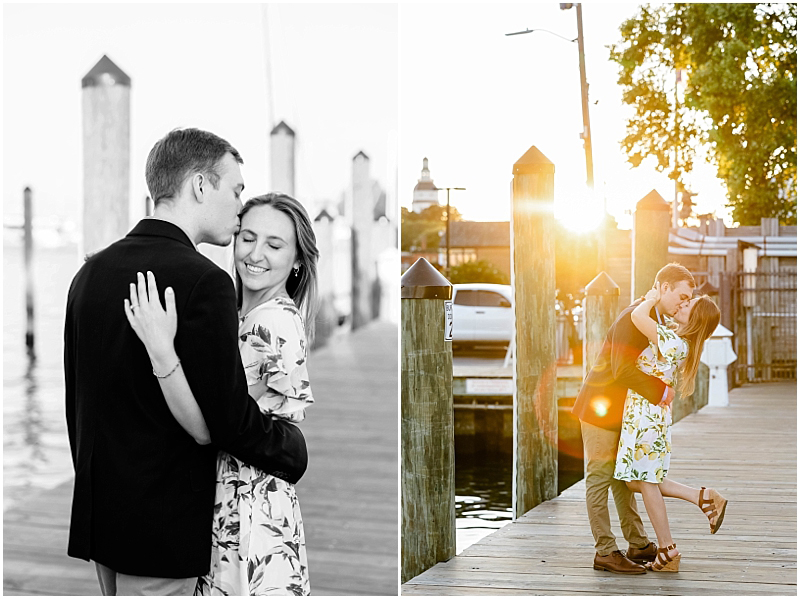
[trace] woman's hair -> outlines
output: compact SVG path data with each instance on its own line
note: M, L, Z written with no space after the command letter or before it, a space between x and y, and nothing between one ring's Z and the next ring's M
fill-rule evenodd
M319 255L314 231L306 210L296 199L281 193L270 193L247 200L239 214L240 221L253 207L270 206L288 216L294 225L296 241L296 260L301 264L296 274L293 270L286 282L286 290L302 315L309 345L313 340L315 325L314 323L318 307L317 298L317 263ZM242 280L234 268L237 298L237 307L242 308Z
M679 335L688 342L689 348L688 355L681 369L681 383L680 387L681 397L686 398L690 396L694 390L696 374L705 341L710 337L720 322L720 310L708 295L702 295L697 298L698 300L692 308L687 323Z

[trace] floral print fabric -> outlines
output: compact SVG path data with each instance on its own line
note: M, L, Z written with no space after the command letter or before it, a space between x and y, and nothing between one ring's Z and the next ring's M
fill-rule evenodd
M625 481L638 480L653 483L661 483L666 476L669 468L671 449L671 428L672 418L671 407L659 407L652 404L642 396L629 389L627 395L623 413L623 419L614 474L614 478ZM657 324L659 357L652 341L637 359L637 367L644 372L657 377L671 386L675 385L678 368L688 354L688 344L669 327Z
M209 574L199 580L194 595L308 595L310 591L306 550L302 519L294 486L221 451L217 461L217 484L214 510L211 565ZM303 323L299 312L290 298L277 297L257 306L241 319L239 331L240 352L251 393L264 413L296 423L304 420L306 407L313 402L306 366L307 353Z

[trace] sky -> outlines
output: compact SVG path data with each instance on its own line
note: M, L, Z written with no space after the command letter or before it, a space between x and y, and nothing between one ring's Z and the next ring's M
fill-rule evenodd
M596 222L605 196L608 210L624 229L633 224L628 211L653 188L671 202L675 184L646 161L636 170L628 164L618 142L625 136L625 119L630 110L622 104L617 65L609 61L607 46L620 40L619 26L636 12L637 4L583 3L583 19L596 195L594 200L587 195L584 150L579 134L583 130L577 45L545 32L507 37L503 34L531 29L545 29L569 39L577 38L576 9L560 10L558 2L513 4L400 4L400 123L399 196L401 205L410 208L424 156L428 158L432 178L437 187L466 187L466 191L451 192L451 202L467 220L501 221L510 219L510 186L512 166L533 144L555 164L555 216L569 222L576 214L587 215ZM724 216L725 191L714 167L700 159L688 180L700 213L717 212ZM445 192L440 192L440 203L445 203Z
M245 198L269 190L268 135L272 125L284 118L298 135L296 196L313 206L337 199L349 184L352 157L361 149L371 157L371 173L389 193L389 204L410 206L424 157L428 157L435 184L468 188L451 194L452 203L470 220L508 220L510 212L509 191L512 164L534 144L555 164L556 216L568 220L577 213L597 222L602 202L623 227L630 227L630 211L652 188L671 201L674 185L646 161L637 170L628 165L619 145L629 109L622 105L616 65L608 61L608 45L619 40L618 26L635 12L637 4L583 4L596 192L593 198L586 193L577 45L545 32L506 37L505 32L544 28L567 38L576 38L576 10L560 10L557 2L513 4L97 4L3 5L3 196L4 220L22 215L22 188L33 187L36 216L80 221L82 190L81 79L105 53L131 77L131 224L144 214L144 162L153 143L174 127L194 126L210 130L229 140L244 156ZM700 160L689 180L699 211L724 213L725 191L712 166ZM272 87L268 86L267 55L271 66Z
M244 157L245 198L269 191L268 147L271 127L283 118L297 133L296 196L312 205L338 199L350 182L352 157L362 149L371 159L371 175L391 194L396 183L396 147L397 125L397 5L388 4L272 4L266 9L258 4L93 4L3 5L3 220L22 214L22 191L25 186L33 187L35 216L80 221L82 196L82 152L81 79L105 53L132 79L131 122L131 224L144 215L146 191L144 164L152 145L173 128L191 126L209 130L228 140ZM272 94L268 92L266 56L271 56Z

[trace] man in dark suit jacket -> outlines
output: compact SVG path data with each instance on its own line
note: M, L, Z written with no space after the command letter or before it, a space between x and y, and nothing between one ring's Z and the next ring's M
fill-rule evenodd
M142 220L126 237L88 258L73 280L68 297L65 331L66 414L75 475L68 555L95 562L103 594L192 594L196 578L209 572L217 450L221 449L292 484L299 480L307 467L307 452L303 436L295 425L263 415L249 394L237 344L238 319L232 278L196 250L197 243L228 244L236 230L244 185L239 165L243 159L229 143L210 133L194 129L174 130L155 145L147 160L147 183L155 203L154 217ZM147 353L126 319L123 303L138 272L153 272L162 289L173 287L179 320L175 346L181 365L206 422L212 445L201 445L182 429L169 411Z
M648 540L636 507L635 497L624 482L614 479L613 475L625 401L629 389L638 393L655 405L671 403L676 391L657 378L644 373L636 367L636 360L648 344L647 338L633 325L630 315L639 302L637 301L622 312L610 328L592 369L587 375L571 412L580 419L586 462L586 503L596 549L593 568L617 573L632 574L646 573L645 567L634 562L651 561L656 558L656 546ZM673 316L682 304L691 298L695 283L690 271L675 262L661 269L657 275L654 286L661 289L661 298L651 315L661 323L664 315ZM618 549L611 527L608 509L608 490L611 486L623 534L630 545L624 556Z

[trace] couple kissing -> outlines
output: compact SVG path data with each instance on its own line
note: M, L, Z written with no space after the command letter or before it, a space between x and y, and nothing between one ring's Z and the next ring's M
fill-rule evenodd
M679 263L665 265L657 274L653 287L645 296L623 310L609 330L593 367L586 376L572 411L580 419L586 465L586 505L596 550L593 568L621 574L643 574L649 571L678 572L681 555L671 535L664 497L678 498L696 504L708 519L711 534L716 533L723 521L727 500L713 489L691 487L667 478L672 448L671 441L672 405L679 380L681 397L691 396L704 343L720 323L720 311L708 296L691 297L696 286L692 274ZM608 489L612 491L623 534L629 546L624 554L619 550L611 528L608 504ZM640 493L657 538L657 545L648 539L636 506L635 493Z

